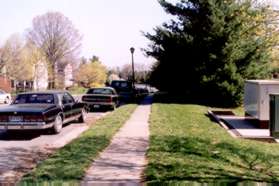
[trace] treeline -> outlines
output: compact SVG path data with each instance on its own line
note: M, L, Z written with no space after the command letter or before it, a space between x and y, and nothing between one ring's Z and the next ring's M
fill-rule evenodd
M174 16L172 20L162 25L155 28L155 34L146 33L145 35L150 41L150 45L145 51L147 55L154 57L157 61L153 67L150 79L150 82L159 89L171 93L180 94L201 100L206 100L211 103L219 104L223 106L236 106L241 104L242 100L244 81L248 79L270 78L273 65L277 59L276 55L278 42L278 28L277 26L278 14L269 7L251 0L238 1L236 0L228 0L224 1L216 0L181 0L175 4L160 0L159 2L166 12Z
M124 65L120 67L116 67L109 69L108 74L108 82L106 83L110 83L110 81L114 80L123 79L132 81L132 76L133 74L132 69L132 65L130 64L124 64ZM136 63L134 64L135 72L134 71L135 78L135 82L138 83L149 83L150 72L150 68L148 65Z
M21 37L18 35L12 35L0 49L0 70L1 74L7 76L11 79L18 81L29 81L34 80L35 76L39 74L40 75L36 68L40 66L46 67L49 86L49 88L61 88L64 86L60 84L60 72L64 70L68 63L72 63L73 65L77 62L79 57L78 54L81 44L81 36L70 20L62 14L58 12L49 12L45 14L36 16L33 20L31 27L26 29L26 33Z

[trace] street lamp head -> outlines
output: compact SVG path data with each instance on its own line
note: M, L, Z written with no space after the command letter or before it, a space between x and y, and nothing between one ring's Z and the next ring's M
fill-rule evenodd
M132 54L134 53L135 49L132 47L131 46L130 50Z

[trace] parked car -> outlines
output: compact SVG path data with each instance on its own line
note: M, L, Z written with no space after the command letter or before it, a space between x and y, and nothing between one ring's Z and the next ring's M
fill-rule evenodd
M83 103L76 102L73 98L68 92L64 91L47 91L45 92L36 92L24 93L18 94L12 104L4 107L0 107L0 129L15 130L28 130L47 129L51 129L55 133L60 133L62 129L63 124L77 120L80 122L84 122L86 113Z
M124 80L113 80L110 86L115 89L119 96L119 99L122 101L127 102L131 102L136 101L136 91L133 87L132 82Z
M92 108L97 109L107 107L105 108L109 108L113 110L117 107L119 102L118 97L118 95L114 89L110 87L103 87L101 88L90 88L85 95L82 96L82 101L86 106L87 104L87 108L92 109Z
M137 93L137 97L140 101L141 100L148 95L149 95L149 92L147 88L136 88Z
M4 92L6 91L0 90L0 103L8 104L11 103L12 97L11 99L11 94Z

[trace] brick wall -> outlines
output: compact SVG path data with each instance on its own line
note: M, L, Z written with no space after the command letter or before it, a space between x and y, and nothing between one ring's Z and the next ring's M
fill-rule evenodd
M11 86L11 80L2 76L0 76L0 89L1 89L5 91L10 93L12 89Z

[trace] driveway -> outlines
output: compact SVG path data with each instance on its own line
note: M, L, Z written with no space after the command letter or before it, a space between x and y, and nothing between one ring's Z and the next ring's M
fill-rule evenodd
M61 133L56 135L52 135L45 131L39 132L23 132L25 131L8 133L0 130L0 184L6 182L13 182L20 179L22 175L23 175L35 167L38 162L43 160L47 158L54 150L62 147L71 141L76 138L83 132L88 129L90 124L94 124L96 120L108 114L108 112L97 112L87 114L87 123L72 123L64 127Z

